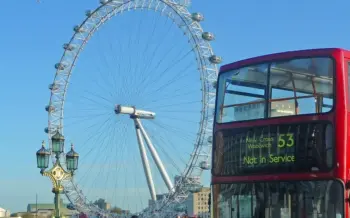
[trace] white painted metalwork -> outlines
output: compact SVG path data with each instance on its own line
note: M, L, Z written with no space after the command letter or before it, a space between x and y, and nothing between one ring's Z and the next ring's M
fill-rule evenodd
M170 193L174 192L174 187L169 177L168 173L167 173L163 164L156 150L151 141L142 124L138 118L136 118L135 121L140 129L142 134L145 139L150 151L153 158L160 172L163 179L167 186Z
M141 161L142 159L144 169L146 176L147 181L151 196L152 201L156 201L156 194L153 180L150 166L146 152L142 137L142 135L139 124L138 123L138 118L135 118L134 121L137 137L140 151L141 157Z
M200 24L204 17L201 13L196 13L191 14L188 10L189 0L101 0L101 5L94 10L86 12L86 19L80 24L73 28L74 33L69 42L63 45L64 52L59 62L55 65L56 71L54 81L49 87L51 93L50 102L46 109L48 113L48 127L44 129L48 134L50 140L56 130L60 130L63 135L64 119L64 103L71 74L77 60L84 47L92 36L103 24L116 15L131 10L138 10L143 9L152 10L159 13L171 19L188 38L189 43L196 55L199 74L202 83L201 87L202 93L202 106L200 123L200 127L197 134L197 139L189 161L186 168L183 172L181 182L175 183L174 191L161 203L157 209L161 211L159 217L169 217L175 214L174 209L177 203L183 202L190 192L190 185L199 185L198 180L193 178L200 178L203 170L209 169L211 150L211 146L210 137L212 137L212 129L214 108L216 91L217 69L217 65L222 59L213 53L210 43L214 38L213 34L203 31ZM88 214L97 214L105 216L112 216L106 211L101 210L89 202L83 194L76 183L72 179L64 182L64 186L66 191L66 195L79 211ZM154 208L148 208L141 213L141 217L155 217L154 213ZM144 113L149 117L154 114ZM62 165L65 161L62 157Z

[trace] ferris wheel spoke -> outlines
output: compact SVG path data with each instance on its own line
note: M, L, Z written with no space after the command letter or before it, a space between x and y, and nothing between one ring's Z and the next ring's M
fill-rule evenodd
M93 185L96 184L96 183L98 179L101 175L101 173L103 174L106 167L107 167L107 163L108 159L107 156L102 163L97 161L100 159L98 158L102 157L103 154L102 151L107 150L108 146L108 143L106 143L106 140L102 140L102 143L100 143L100 140L97 140L99 147L98 152L95 157L92 163L92 165L98 164L96 165L101 165L101 166L97 175L91 185L90 189L93 189ZM108 152L109 155L112 152ZM102 135L101 133L100 136Z
M137 52L137 57L135 62L135 58L131 59L131 55L130 57L129 55L130 65L133 66L133 69L129 71L133 72L132 73L132 78L136 78L139 77L135 74L140 71L140 64L135 64L140 62L138 61L142 56L143 55L139 53L141 52ZM139 24L138 22L138 26L137 33L134 35L137 36L136 44L136 48L138 48L140 45L140 40L141 32L140 34L142 23L143 20L140 20ZM133 79L132 82L134 83L130 84L133 86L131 87L137 87L136 85L138 81L136 80L138 79Z
M180 169L177 165L174 160L163 147L166 147L164 146L156 146L159 145L166 145L169 143L167 142L166 142L162 136L157 137L152 137L152 139L155 143L156 147L157 148L162 152L163 156L164 156L170 161L172 166L176 169L177 173L176 171L177 174L181 174L181 170ZM181 158L181 156L176 156L179 158ZM182 162L185 163L185 161ZM157 139L159 138L159 140Z
M93 120L106 115L109 113L107 112L108 113L104 112L106 113L96 113L88 115L84 115L68 117L66 118L68 122L66 122L65 126L66 128L69 127L79 124L83 123L84 122Z
M176 66L189 55L193 52L194 48L191 48L191 49L184 54L185 55L180 56L180 54L183 52L181 51L179 55L175 57L181 56L180 57L180 58L175 59L175 61L174 61L167 66L164 70L160 71L159 72L158 69L160 67L160 63L159 66L158 64L155 70L157 73L157 70L159 73L155 75L155 78L152 77L152 79L150 83L147 84L152 84L158 81L162 81L161 80L168 71L172 69L172 68Z
M144 62L145 64L143 65L141 77L142 78L141 83L137 86L141 86L144 80L148 78L149 76L149 70L153 63L156 56L157 51L158 51L161 44L163 44L163 43L167 37L170 31L169 32L170 28L174 25L171 24L171 25L168 30L168 32L167 30L164 37L163 37L159 40L157 45L149 57L147 59L147 56L144 56ZM154 28L153 28L151 37L149 38L146 44L146 47L143 54L145 54L151 43L151 41L154 36L155 32L158 22L156 22L156 18L157 14L155 14L155 19ZM167 23L167 20L164 22Z
M146 93L145 96L151 95L157 92L163 91L165 88L169 88L172 84L176 84L176 82L179 82L179 79L184 78L184 77L190 75L188 74L179 74L175 73L175 76L172 78L164 82L164 84L156 89L149 93ZM180 71L181 72L185 72L189 70L192 65L193 67L193 63L189 63L184 70Z
M93 96L105 101L110 104L113 105L114 102L110 101L112 100L109 100L106 98L98 94L87 91L86 93L91 94L89 95L93 95Z
M167 102L168 104L169 100L173 100L179 98L177 97L181 97L183 98L184 96L188 96L193 93L193 91L189 91L189 92L178 94L180 93L175 93L172 95L168 95L170 94L163 96L161 97L163 98L155 98L157 99L152 98L152 100L150 100L148 104L142 105L142 107L149 106L150 104L157 103L164 103L164 100L166 104ZM163 112L166 110L160 110ZM151 105L154 107L156 106ZM198 113L198 111L195 112ZM161 106L163 105L158 105Z
M175 44L161 56L164 57L160 59L155 66L156 67L146 71L148 75L153 72L160 72L159 69L162 64L168 57L177 46L177 44ZM141 89L146 89L151 85L149 84L154 84L157 80L157 78L162 74L160 73L156 74L151 74L151 76L146 77L141 83L140 85ZM178 55L174 56L177 57L181 54L182 51L180 51ZM183 46L183 50L185 50L187 46ZM148 65L151 66L151 64Z
M148 95L149 99L148 104L154 103L155 102L159 102L165 101L166 104L167 103L169 102L164 100L168 100L169 98L173 99L176 97L182 97L184 98L181 99L186 99L183 97L189 96L187 97L189 98L193 98L197 97L198 98L199 93L195 93L200 91L198 87L188 86L190 85L186 86L185 84L182 84L181 87L182 89L177 88L173 90L164 90L162 91L160 96L158 96Z
M192 54L192 53L194 49L192 47L192 49L188 51L183 55L172 63L162 71L159 71L162 73L159 73L159 78L157 78L158 81L166 75L169 71L173 69L173 67L178 66L178 64L180 64L187 56L188 58L188 55ZM193 66L191 65L187 65L187 69L189 69L190 66ZM179 74L175 73L175 77ZM151 81L154 82L156 82L156 80ZM164 84L163 85L164 87Z
M106 157L103 163L104 165L108 165L107 170L107 172L110 172L111 167L111 163L107 164L111 157L111 155L113 151L113 146L109 146L108 153L106 156ZM107 173L106 179L104 183L104 188L105 186L107 190L109 178L110 173ZM101 174L103 175L105 174L105 169L103 166L102 170L103 169L102 173L100 174L100 172L96 177L96 178L101 176ZM106 144L105 150L106 149L107 151L107 146L111 144L111 139L113 138L109 138L109 140ZM108 134L111 134L111 131L109 131ZM105 193L105 199L106 197L106 191ZM111 127L110 130L112 129Z
M169 104L156 107L158 108L164 108L176 106L185 105L196 103L200 103L202 101L190 101L186 102L183 102L175 104Z
M180 148L184 149L185 147L186 146L180 146L180 144L189 145L193 145L194 143L194 138L195 134L193 134L193 136L181 134L182 133L178 134L180 131L179 131L175 129L165 128L161 125L157 125L158 127L158 131L156 132L160 133L161 136L158 137L161 138L165 135L167 139L176 138L178 142L179 141L182 140L182 142L181 143L177 142L177 146L175 146L172 142L168 143L171 145L169 147L173 149L177 155L178 156L180 157L184 155L184 152L182 151L180 152L178 148ZM166 144L164 145L169 145L167 144Z
M185 138L191 141L192 142L190 139L194 139L193 138L194 135L195 137L196 133L191 132L178 127L178 126L169 125L162 123L158 121L153 123L158 126L166 131L166 132L171 133L180 133L180 136L178 137L182 137Z
M100 140L104 132L107 127L106 125L110 120L111 122L112 116L109 116L104 122L97 124L93 124L86 128L85 133L90 133L87 138L87 139L83 145L85 146L82 149L83 152L87 147L87 145L91 144L91 145L99 144L99 140ZM99 131L91 130L92 127L96 126L99 125ZM85 155L88 155L91 151L97 147L93 146L92 146L92 150L88 151L90 152ZM94 140L95 141L90 141L90 140ZM91 133L89 132L90 130L91 132Z
M165 111L164 110L163 108L156 108L159 107L165 106L169 104L169 101L179 101L185 99L189 99L197 97L197 99L200 95L197 93L196 95L192 93L198 92L198 89L194 89L194 88L188 91L184 92L179 92L175 91L173 92L169 92L161 93L164 95L157 97L151 97L152 95L149 96L149 100L150 99L147 103L143 104L142 103L142 107L147 107L151 106L158 109L157 110ZM200 111L200 108L198 108L197 113ZM194 102L190 102L193 103L198 103L198 101ZM177 106L175 105L170 105L173 106Z
M172 157L171 159L168 153L170 153L179 159L179 160L184 162L183 157L183 152L179 152L179 151L176 147L170 140L166 140L165 138L171 138L171 134L169 135L168 136L166 132L159 131L163 129L160 127L161 129L152 129L152 133L153 139L155 142L155 147L156 145L158 149L161 149L162 153L174 163ZM172 147L173 151L166 152L166 147L168 151L168 149ZM173 165L175 169L178 169L178 166L174 165ZM154 137L154 135L157 135L157 137ZM172 136L174 136L173 133Z

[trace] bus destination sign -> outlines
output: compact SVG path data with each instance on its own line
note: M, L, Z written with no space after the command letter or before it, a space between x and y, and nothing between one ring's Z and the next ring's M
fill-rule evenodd
M295 140L294 133L281 133L273 136L266 136L262 135L257 137L246 136L243 140L245 140L245 144L247 148L246 151L245 156L243 156L243 164L245 165L268 164L266 163L275 164L291 162L295 162L295 153L293 149L289 149L295 147ZM266 152L261 153L260 150L266 150ZM262 154L267 156L261 156Z
M251 173L285 172L308 171L313 167L324 171L330 167L330 163L325 163L327 159L332 152L333 143L327 147L324 140L326 123L305 123L303 124L273 125L260 127L244 128L240 128L220 131L215 134L214 153L214 173L224 175L235 175ZM326 150L332 151L327 154Z

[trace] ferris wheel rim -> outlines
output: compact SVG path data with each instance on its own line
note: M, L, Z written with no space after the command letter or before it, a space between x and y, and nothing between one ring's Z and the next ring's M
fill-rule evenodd
M199 33L203 33L203 30L198 22L193 21L188 23L192 18L188 10L183 6L176 4L176 2L172 0L130 0L126 1L120 0L113 0L101 5L94 10L87 17L80 25L75 27L75 31L68 44L69 45L75 44L77 41L81 43L75 54L71 55L69 49L65 49L59 63L63 65L56 66L57 70L55 76L53 86L58 84L60 74L66 73L67 80L64 86L63 92L52 89L50 99L50 108L53 104L55 97L59 96L63 97L59 104L55 101L55 105L61 105L58 116L59 121L57 122L60 124L55 126L51 121L54 113L49 107L49 115L48 132L49 140L56 129L57 130L61 130L63 135L64 104L70 78L76 62L83 49L90 39L98 29L101 26L108 22L108 20L128 9L144 9L154 10L155 12L159 12L164 16L169 18L176 22L175 18L181 18L181 21L185 24L186 28L179 27L183 32L191 35L192 39L189 39L189 44L193 46L197 59L197 64L201 79L202 95L202 109L201 113L200 124L194 149L186 169L184 171L185 177L190 176L193 170L193 168L197 163L199 158L199 154L203 141L205 128L211 123L209 112L209 98L210 84L216 81L217 69L216 64L211 62L209 58L214 55L209 42L202 39ZM88 32L85 37L78 40L76 39L80 36L84 36L80 31L85 26L88 21L99 18L93 17L103 10L108 10L108 7L112 9L100 18ZM70 54L72 61L66 72L64 66L66 59ZM201 51L199 41L202 40L201 44L206 44L207 48L206 55L202 50ZM164 14L165 10L170 8L170 11L177 12L177 17L172 17L169 12ZM69 180L76 190L79 190L73 180ZM161 12L159 4L165 4L163 9ZM153 2L158 2L158 5L152 5ZM197 34L192 28L197 28ZM213 74L214 75L209 75L210 69ZM133 2L135 7L130 7ZM206 156L210 157L210 151ZM149 3L148 8L144 6ZM129 4L129 8L124 6ZM183 11L179 13L180 8ZM141 1L142 5L139 4Z

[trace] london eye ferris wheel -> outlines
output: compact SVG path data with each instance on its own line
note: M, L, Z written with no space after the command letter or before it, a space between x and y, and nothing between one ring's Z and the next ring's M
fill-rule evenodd
M93 203L101 197L115 206L143 214L158 213L167 214L181 211L179 207L189 194L201 187L202 172L210 169L212 130L217 72L217 64L221 63L221 58L213 53L210 43L214 38L213 33L204 31L200 24L204 17L199 13L189 13L188 8L189 1L171 0L101 0L99 6L94 10L86 11L86 17L82 23L73 28L74 33L69 42L63 44L64 52L60 61L55 65L56 71L53 83L49 86L51 93L50 101L46 109L48 113L48 126L45 130L48 134L49 140L58 130L73 142L81 154L79 170L74 178L64 181L65 194L78 211L88 214L97 214L107 216L114 216L109 208L100 208Z

